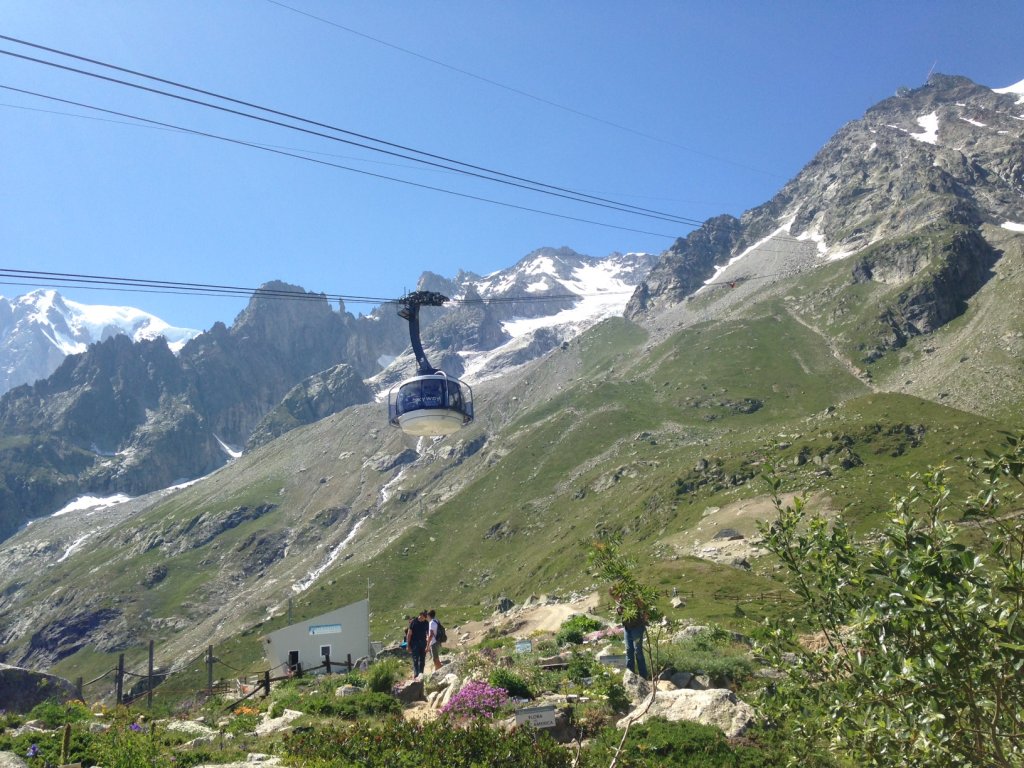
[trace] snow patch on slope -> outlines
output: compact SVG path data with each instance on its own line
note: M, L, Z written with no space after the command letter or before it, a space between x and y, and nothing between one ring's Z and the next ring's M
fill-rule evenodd
M317 568L309 573L304 579L297 583L292 585L293 592L300 593L312 586L315 582L338 558L344 550L352 541L367 518L365 517L356 522L349 533L328 555L327 559Z
M918 117L916 121L923 130L923 133L911 133L910 136L916 140L934 145L938 143L938 134L939 120L937 111L930 114Z
M1024 104L1024 79L1014 84L1003 88L991 89L998 94L1014 94L1018 95L1017 104Z
M90 514L105 508L129 501L133 498L123 494L117 494L107 497L98 497L87 495L78 497L51 515L52 517L56 517L74 513L86 511Z

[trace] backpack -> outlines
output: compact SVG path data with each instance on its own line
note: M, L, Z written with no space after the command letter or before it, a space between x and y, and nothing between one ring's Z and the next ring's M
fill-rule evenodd
M435 639L437 643L443 643L447 642L447 635L444 627L439 620L437 622L437 629L435 635Z

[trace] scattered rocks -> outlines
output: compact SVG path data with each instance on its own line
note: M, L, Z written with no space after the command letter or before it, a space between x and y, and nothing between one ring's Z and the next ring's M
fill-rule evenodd
M283 733L291 731L291 724L297 719L303 715L303 713L295 710L285 709L279 717L275 718L269 717L269 712L264 715L264 719L256 726L255 733L259 736L265 736L276 733Z

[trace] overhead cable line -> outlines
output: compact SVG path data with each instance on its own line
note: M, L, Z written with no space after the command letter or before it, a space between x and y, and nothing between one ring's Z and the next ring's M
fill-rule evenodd
M11 51L0 50L2 54L198 105L339 142L423 164L447 169L469 176L637 215L698 227L702 222L695 219L624 203L468 163L352 131L278 110L86 57L0 34L0 39L22 45L218 99L234 104L379 144L393 149L385 149L338 137L166 91ZM410 152L424 157L412 157L401 152ZM451 163L462 168L456 168L442 163Z
M37 285L41 282L60 286L101 290L114 290L212 296L231 296L259 298L338 302L357 304L373 304L400 303L400 298L341 294L264 287L254 288L226 285L58 272L28 270L0 267L0 284L23 285ZM452 304L469 306L496 303L533 303L545 301L568 300L598 296L625 295L630 292L603 292L592 294L575 294L571 293L521 296L482 297L478 299L456 298L451 300ZM20 282L8 282L9 278Z
M267 2L298 14L337 28L349 33L422 60L538 102L593 121L654 141L714 160L759 173L775 177L779 174L704 152L583 111L545 98L518 88L514 87L375 37L322 17L301 10L276 0L267 0Z
M634 228L568 215L457 191L372 172L274 148L268 146L185 127L101 107L2 84L0 88L57 102L97 111L195 135L218 140L312 163L398 183L417 188L439 192L453 196L492 204L513 209L602 227L671 239L675 239L677 235Z
M136 128L142 128L181 133L179 129L169 128L153 125L143 125L135 120L116 120L66 111L50 110L17 104L0 102L0 107L22 111L101 122ZM445 173L457 173L453 170L435 169L425 169L407 164L389 162L381 160L373 160L352 155L343 155L298 147L252 142L255 146L336 158L399 168L426 170Z

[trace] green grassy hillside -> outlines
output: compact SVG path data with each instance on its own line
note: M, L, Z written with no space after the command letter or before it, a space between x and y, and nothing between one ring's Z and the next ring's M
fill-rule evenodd
M85 645L55 665L62 675L91 677L112 665L121 649L140 666L150 637L183 674L169 690L203 686L205 673L196 651L212 641L228 668L255 671L263 667L259 636L288 623L288 597L293 622L371 595L373 637L397 640L404 615L422 607L436 607L450 626L488 615L503 594L518 602L533 594L566 594L598 586L585 566L588 543L601 532L618 532L666 601L673 588L686 596L686 607L671 615L749 630L766 616L786 614L788 593L771 562L755 557L746 569L694 557L693 548L727 525L722 515L747 503L764 505L766 471L773 467L787 491L801 492L863 532L879 521L892 495L905 489L910 474L931 464L950 463L954 480L963 476L962 458L998 445L1001 429L1019 426L1011 420L990 420L911 395L874 391L808 320L795 317L785 299L772 299L722 321L690 327L655 343L641 327L622 319L608 320L535 365L478 389L479 420L469 428L439 443L407 441L385 425L380 406L361 406L287 434L210 477L146 509L23 589L40 597L76 586L91 609L116 609L122 617L118 637ZM330 562L309 589L295 593L292 586ZM351 544L340 547L359 519L363 522ZM750 535L753 518L742 521Z

